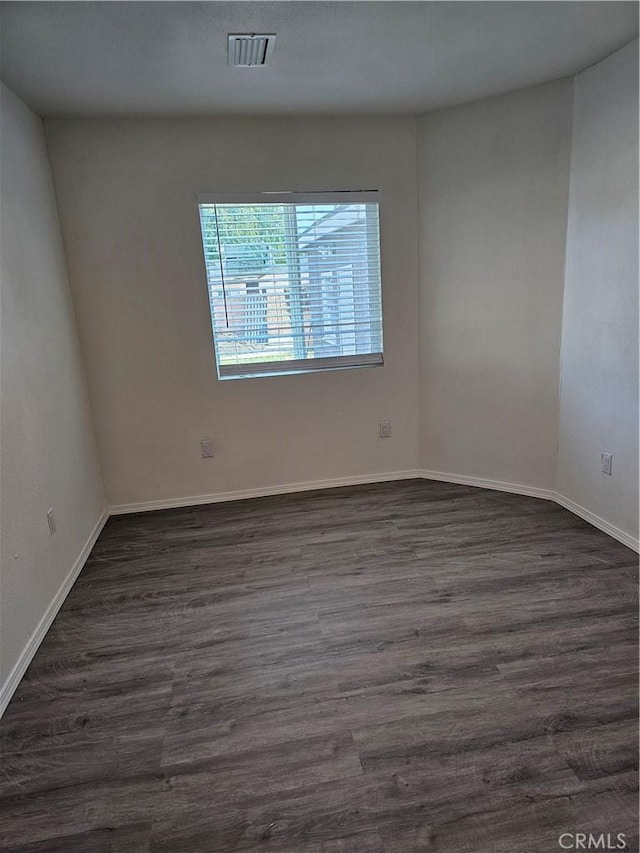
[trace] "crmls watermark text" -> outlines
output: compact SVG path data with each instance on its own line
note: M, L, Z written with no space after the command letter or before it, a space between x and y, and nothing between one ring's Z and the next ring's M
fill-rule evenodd
M598 834L575 832L577 833L565 832L559 836L558 842L561 849L573 851L578 850L600 850L604 851L623 850L628 850L626 843L626 837L624 833L602 833Z

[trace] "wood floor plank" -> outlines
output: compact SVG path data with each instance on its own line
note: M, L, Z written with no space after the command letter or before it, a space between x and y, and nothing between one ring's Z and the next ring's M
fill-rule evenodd
M35 842L2 848L8 853L148 853L150 844L151 824L145 823L103 828L79 834L62 836Z
M420 479L111 518L0 722L0 850L6 853L449 853L553 853L561 831L626 833L628 851L637 851L638 569L637 555L551 502Z

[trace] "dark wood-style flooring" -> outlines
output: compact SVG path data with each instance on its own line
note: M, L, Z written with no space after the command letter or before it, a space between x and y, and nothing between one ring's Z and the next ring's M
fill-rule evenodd
M627 849L637 851L637 555L551 502L443 483L407 481L111 518L1 721L0 850L18 853L391 853L558 853L561 832L626 833Z

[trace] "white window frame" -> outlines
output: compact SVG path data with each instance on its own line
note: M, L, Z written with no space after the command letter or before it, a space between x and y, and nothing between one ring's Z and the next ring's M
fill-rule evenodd
M384 311L382 287L382 260L380 216L378 214L378 254L380 261L380 353L363 354L258 362L251 363L245 371L239 370L243 365L225 365L220 363L216 341L216 333L213 312L210 305L211 322L218 376L219 380L253 378L269 376L320 372L367 367L380 367L384 365L383 320ZM279 192L235 193L197 193L198 212L201 205L282 204L292 205L377 203L380 212L380 194L378 190L347 191ZM201 227L200 232L205 270L205 281L207 277L205 250Z

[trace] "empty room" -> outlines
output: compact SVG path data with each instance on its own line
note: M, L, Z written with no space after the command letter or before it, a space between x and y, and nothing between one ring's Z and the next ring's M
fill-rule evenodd
M403 2L269 2L18 2L0 2L0 218L1 296L0 523L0 853L550 853L638 849L638 4L634 2Z

